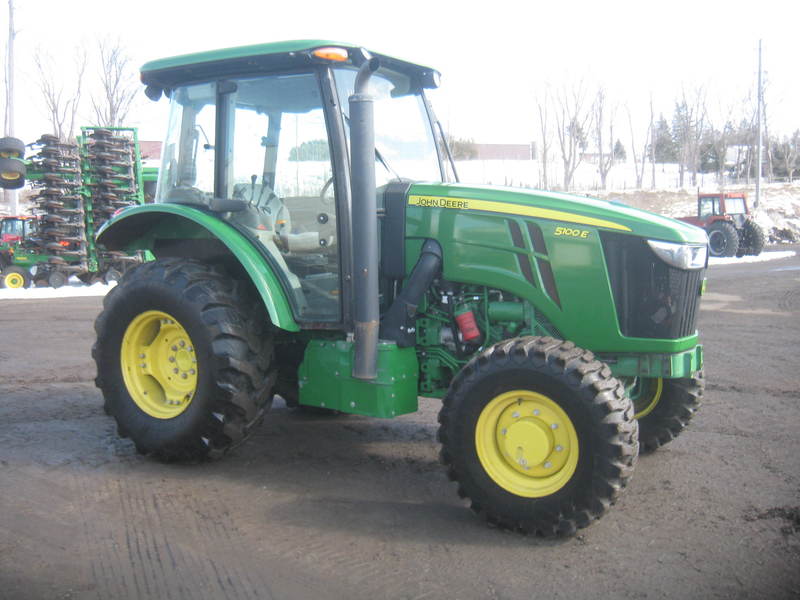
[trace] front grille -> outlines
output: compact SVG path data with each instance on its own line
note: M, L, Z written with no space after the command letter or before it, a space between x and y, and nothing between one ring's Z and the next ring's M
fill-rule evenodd
M668 339L677 339L695 334L700 288L706 269L684 270L669 266L657 257L643 238L608 232L602 232L601 236L621 332L628 337Z

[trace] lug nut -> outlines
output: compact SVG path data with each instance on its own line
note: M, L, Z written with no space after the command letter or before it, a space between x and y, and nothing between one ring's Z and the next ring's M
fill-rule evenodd
M535 409L533 412L534 415L536 416L540 415L540 411L539 409Z
M179 343L180 346L183 347L186 345L184 340L181 340Z
M177 374L179 371L179 369L178 368L174 368L173 371L173 373Z
M169 362L175 362L175 360L176 360L174 356L170 356L168 359Z
M175 345L174 345L171 347L172 351L177 351L178 349L179 348Z
M558 444L555 448L556 451L559 452L563 451L563 446L559 445Z
M512 414L513 419L514 418L518 418L520 417L520 413L518 411L514 411Z
M187 373L182 373L181 376L183 379L187 379L188 376Z
M550 428L554 430L558 428L558 424L554 423L550 426L552 427Z
M549 462L545 462L543 466L548 469L552 467L552 463L548 461Z

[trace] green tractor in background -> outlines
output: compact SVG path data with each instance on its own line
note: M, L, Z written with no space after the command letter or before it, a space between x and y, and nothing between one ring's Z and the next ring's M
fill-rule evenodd
M630 479L640 449L652 450L676 437L692 417L703 393L702 354L695 325L707 260L707 235L696 227L628 207L565 194L462 185L425 91L438 85L437 71L350 45L321 41L294 41L214 51L154 61L141 69L148 97L169 99L170 113L155 203L125 209L101 228L97 242L114 251L150 251L157 259L131 268L105 299L93 352L105 408L140 452L164 461L218 457L245 440L278 394L288 405L390 418L418 410L418 396L443 398L438 435L447 472L478 514L499 526L542 535L568 535L603 515Z

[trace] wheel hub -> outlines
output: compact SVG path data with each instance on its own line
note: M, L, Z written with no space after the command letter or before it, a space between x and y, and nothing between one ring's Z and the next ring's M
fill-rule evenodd
M24 278L17 273L13 273L6 275L4 284L8 288L20 288L24 287Z
M480 415L476 428L476 446L481 464L496 483L508 491L521 496L536 497L548 495L559 489L568 482L575 470L578 458L578 444L577 433L568 415L556 402L545 396L531 391L521 390L501 394L488 403Z
M176 417L186 410L193 398L197 387L198 369L196 354L189 335L180 323L166 313L159 311L147 311L133 318L124 335L121 352L121 364L124 380L129 393L138 407L150 416L163 419Z

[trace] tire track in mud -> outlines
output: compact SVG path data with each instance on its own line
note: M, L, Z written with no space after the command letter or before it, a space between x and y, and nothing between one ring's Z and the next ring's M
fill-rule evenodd
M95 595L98 599L117 598L180 600L187 598L254 600L272 597L269 585L259 574L263 570L236 543L239 533L234 529L224 508L216 505L215 499L206 496L202 506L191 495L182 493L178 485L175 491L155 493L147 483L127 477L116 476L102 479L101 487L87 492L92 480L86 474L76 473L74 483L77 492L86 496L81 513L83 536L82 552L89 566Z

